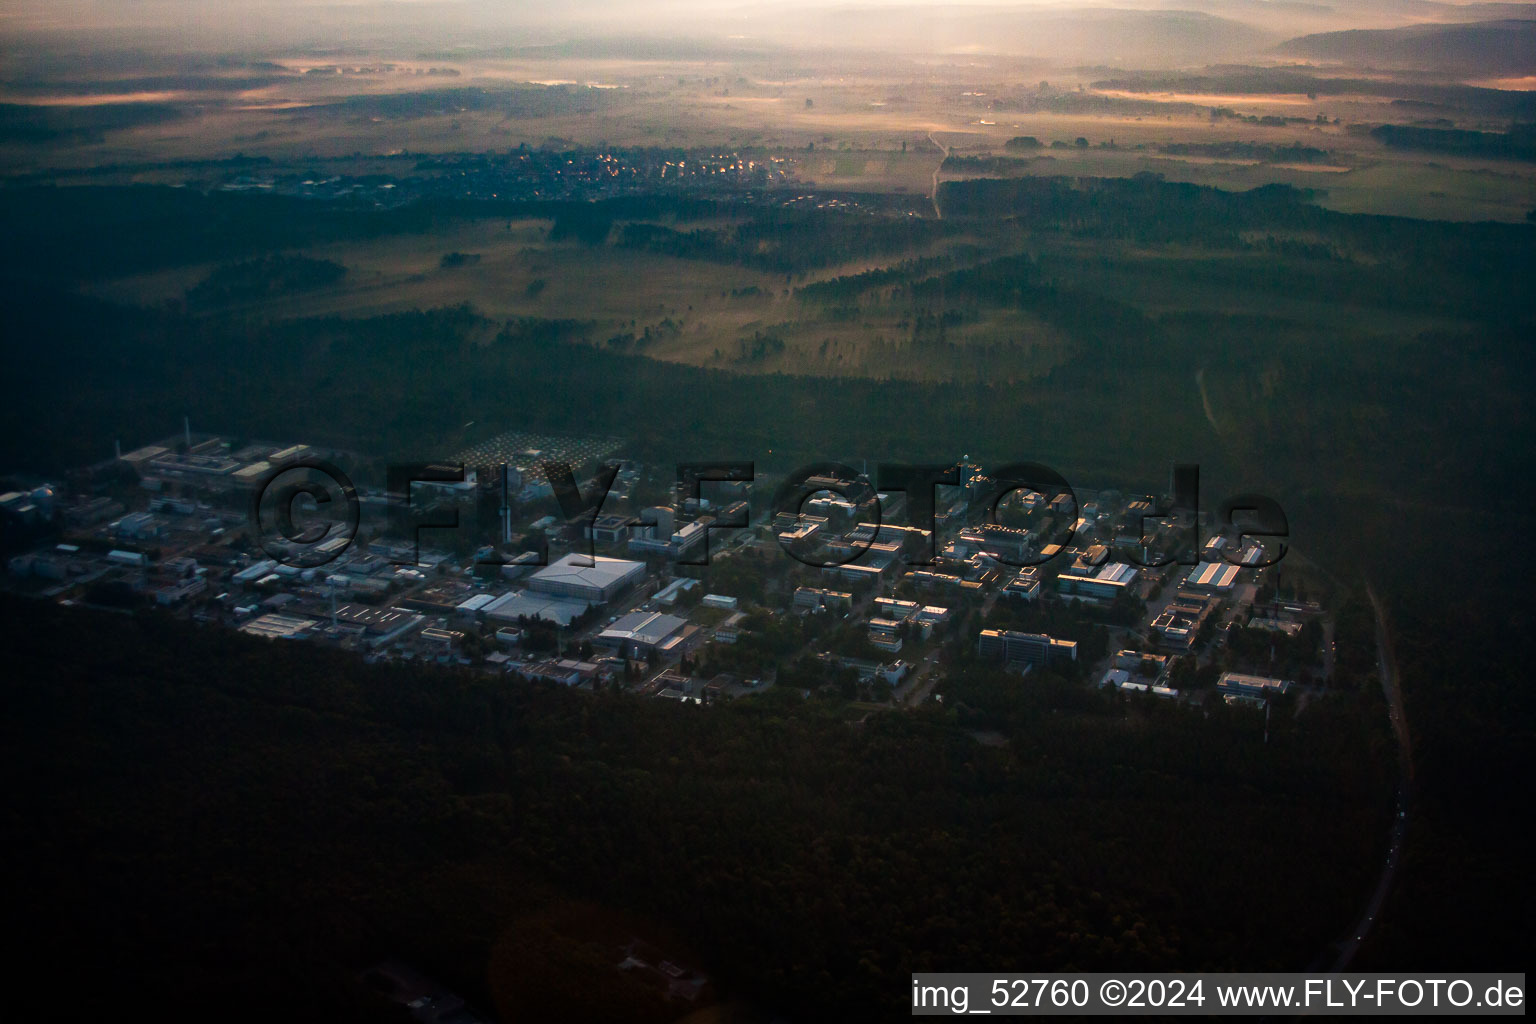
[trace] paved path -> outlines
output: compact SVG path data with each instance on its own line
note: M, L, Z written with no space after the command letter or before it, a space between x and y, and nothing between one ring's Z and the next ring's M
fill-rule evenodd
M1378 651L1378 668L1398 749L1399 781L1387 857L1379 878L1360 920L1341 944L1332 969L1335 973L1347 970L1365 937L1370 932L1390 890L1400 861L1403 841L1406 830L1413 770L1409 732L1403 707L1402 693L1383 608L1377 596L1368 583L1367 592L1375 614Z
M950 150L937 140L931 130L926 137L941 151L942 156L932 175L931 200L937 219L942 219L942 213L938 200L938 190L940 182L940 172L949 155Z

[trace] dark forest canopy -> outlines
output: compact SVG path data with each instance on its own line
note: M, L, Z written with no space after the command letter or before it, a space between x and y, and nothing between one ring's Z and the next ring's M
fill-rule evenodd
M1123 75L1092 83L1095 89L1141 92L1174 92L1220 94L1278 94L1343 96L1354 95L1393 97L1492 116L1528 120L1536 116L1536 97L1527 91L1503 90L1450 83L1406 81L1384 77L1370 78L1328 76L1306 68L1259 68L1240 66L1221 66L1199 74L1156 72Z
M1388 124L1373 129L1371 134L1389 147L1447 153L1469 156L1496 157L1523 160L1536 160L1536 125L1516 125L1506 132L1489 132Z
M277 295L324 287L335 283L345 276L347 268L333 261L294 255L275 255L218 267L197 284L187 290L186 297L189 306L215 306L227 303L261 299Z
M1007 710L989 720L1011 739L1005 747L979 745L966 732L963 712L881 713L853 727L840 702L782 690L707 709L429 669L368 667L354 656L176 622L6 600L0 626L8 661L4 758L13 786L5 867L24 895L13 908L30 977L55 980L89 962L93 983L70 996L75 1008L176 990L188 1008L246 1014L292 1002L362 1016L375 1005L350 980L375 959L401 957L483 1004L497 998L492 951L517 921L578 899L658 922L685 938L726 993L815 1019L882 1019L904 1006L907 972L1032 964L1037 969L1300 968L1346 928L1373 870L1388 811L1380 706L1368 690L1275 715L1266 745L1260 715L1237 709L1192 710L1110 698L1049 677L1030 680L977 668L955 699ZM57 999L52 985L36 984L18 998Z

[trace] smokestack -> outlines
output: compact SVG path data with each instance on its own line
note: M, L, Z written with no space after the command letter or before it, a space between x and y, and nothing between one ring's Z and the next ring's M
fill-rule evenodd
M509 467L504 462L501 467L501 473L502 493L500 511L502 526L502 540L504 544L511 544L511 511L509 499Z
M120 439L114 441L115 449L115 456L117 460L122 460L121 444Z
M184 416L184 425L186 445L190 449L192 445L192 442L190 430L190 421L189 416Z

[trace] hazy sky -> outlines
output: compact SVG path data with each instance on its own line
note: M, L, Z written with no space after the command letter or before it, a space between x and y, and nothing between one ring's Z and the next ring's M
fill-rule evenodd
M898 23L914 24L958 15L965 8L978 15L1013 8L1021 19L1061 17L1066 11L1090 8L1189 10L1242 22L1275 37L1351 27L1391 27L1421 21L1481 20L1492 17L1536 17L1536 2L1462 5L1421 0L1114 0L1098 3L1071 0L757 0L585 0L556 7L545 0L0 0L0 33L11 38L40 31L53 35L86 34L98 45L159 43L174 49L267 47L271 46L409 48L542 42L574 34L620 36L631 34L722 38L737 33L756 38L848 45L860 42L846 37L867 34L874 41ZM902 8L901 16L885 10L861 26L855 13L876 8ZM822 39L832 25L840 38Z

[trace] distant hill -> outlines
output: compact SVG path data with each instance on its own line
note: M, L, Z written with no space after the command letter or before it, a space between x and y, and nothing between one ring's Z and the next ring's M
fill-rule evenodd
M1417 25L1398 29L1341 31L1302 36L1280 44L1274 51L1282 56L1365 65L1488 75L1536 75L1536 20L1499 20L1473 23Z
M837 7L807 11L792 26L801 36L861 48L919 52L977 52L1004 53L1066 61L1089 61L1137 67L1166 67L1252 55L1271 45L1277 36L1232 19L1195 11L1021 6L892 4L888 6Z

